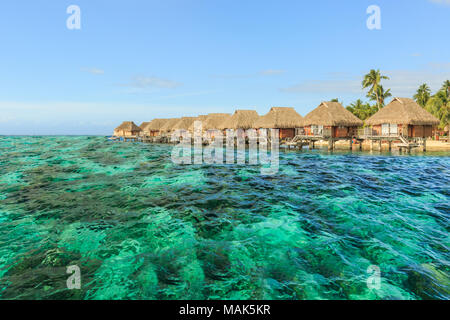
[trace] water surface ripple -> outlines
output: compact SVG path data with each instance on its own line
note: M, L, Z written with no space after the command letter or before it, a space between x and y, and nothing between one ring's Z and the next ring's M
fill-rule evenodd
M450 154L429 154L425 156L395 156L386 154L307 152L281 152L279 174L264 177L257 166L219 165L175 165L170 160L171 146L133 143L108 143L104 137L0 137L0 298L5 299L450 299L449 265ZM70 264L81 267L82 285L81 290L68 290L66 269ZM369 265L377 265L381 271L381 289L369 289L366 283Z

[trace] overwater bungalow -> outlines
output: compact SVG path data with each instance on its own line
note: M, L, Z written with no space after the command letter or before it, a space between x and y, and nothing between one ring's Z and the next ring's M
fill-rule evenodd
M349 111L342 106L339 102L322 102L318 107L306 115L304 119L304 135L307 136L318 137L326 139L348 139L357 135L357 128L363 126L363 122Z
M259 117L260 118L254 122L253 128L258 129L279 129L279 139L290 139L294 138L298 129L303 128L304 124L304 120L302 116L297 113L294 108L288 107L272 107L266 115Z
M232 116L225 121L220 124L218 129L222 130L229 129L243 129L245 130L253 128L254 123L258 120L259 116L255 110L236 110Z
M364 135L370 137L396 137L409 139L420 138L426 138L432 136L433 127L438 125L440 123L438 119L431 114L413 100L408 98L394 98L389 104L369 118L365 122L368 126L364 131Z
M223 123L227 121L231 118L231 114L225 113L210 113L212 114L208 114L208 118L206 120L203 124L203 130L205 133L207 138L214 138L215 134L214 130L221 130L220 128Z
M202 126L203 124L207 119L208 117L208 115L200 115L195 118L195 119L190 125L188 129L192 134L194 131L194 124L197 120L198 121L202 122Z
M173 126L181 119L179 118L169 118L171 119L167 119L167 121L161 126L160 133L163 135L168 135L173 130Z
M168 122L170 120L168 119L154 119L148 123L144 128L142 128L145 135L153 137L160 136L161 134L161 130L164 124Z
M121 137L135 137L139 135L142 130L142 129L133 122L131 121L124 121L121 125L114 129L114 136Z
M141 134L143 134L145 130L146 126L151 122L142 122L140 126L139 124L139 126L142 130Z
M182 117L173 125L172 130L172 131L179 130L183 130L188 131L190 127L197 119L196 117Z

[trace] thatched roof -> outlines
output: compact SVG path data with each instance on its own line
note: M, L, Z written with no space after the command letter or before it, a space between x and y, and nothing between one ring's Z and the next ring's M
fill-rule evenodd
M222 124L230 118L231 118L231 114L225 113L210 113L209 115L208 113L208 118L203 123L203 130L218 130L221 124Z
M169 119L153 119L152 121L148 123L146 127L143 128L144 131L160 131L163 126L163 125L169 121Z
M174 130L188 130L190 126L196 119L196 117L182 117L179 121L175 123L171 129Z
M135 122L129 121L124 121L121 125L117 127L114 131L121 131L119 130L128 131L141 131L143 130L134 123Z
M173 130L173 126L181 119L179 118L170 118L172 119L167 119L167 120L161 127L160 131L164 132L168 132L172 130Z
M199 116L194 119L194 120L190 125L188 129L189 131L193 131L194 129L194 122L197 121L201 121L202 123L203 124L206 120L208 117L208 115L199 115Z
M146 126L151 122L142 122L140 126L139 127L144 131Z
M289 107L272 107L266 115L262 116L254 123L253 128L257 129L262 128L273 129L292 128L296 128L303 127L304 120L302 116L297 113L293 108Z
M407 98L394 98L390 103L365 121L367 125L379 125L385 123L411 125L437 125L441 122L435 117L419 105L414 100Z
M227 120L220 124L218 129L248 129L252 128L255 121L258 120L259 116L256 111L252 110L236 110L234 114L228 119Z
M304 119L304 125L307 126L312 125L335 126L362 126L363 122L349 111L342 106L339 102L322 102L318 107L306 115Z

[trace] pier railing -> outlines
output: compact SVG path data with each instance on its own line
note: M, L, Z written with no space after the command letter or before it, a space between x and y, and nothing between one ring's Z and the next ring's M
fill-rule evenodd
M364 128L360 128L357 130L357 134L358 138L384 138L382 137L389 138L396 138L400 137L401 133L397 132L380 132L368 127Z

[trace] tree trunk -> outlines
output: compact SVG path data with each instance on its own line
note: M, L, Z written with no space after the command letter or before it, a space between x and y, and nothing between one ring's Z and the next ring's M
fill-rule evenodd
M379 99L378 94L379 93L375 92L377 101L377 106L379 112L380 109L380 103Z

